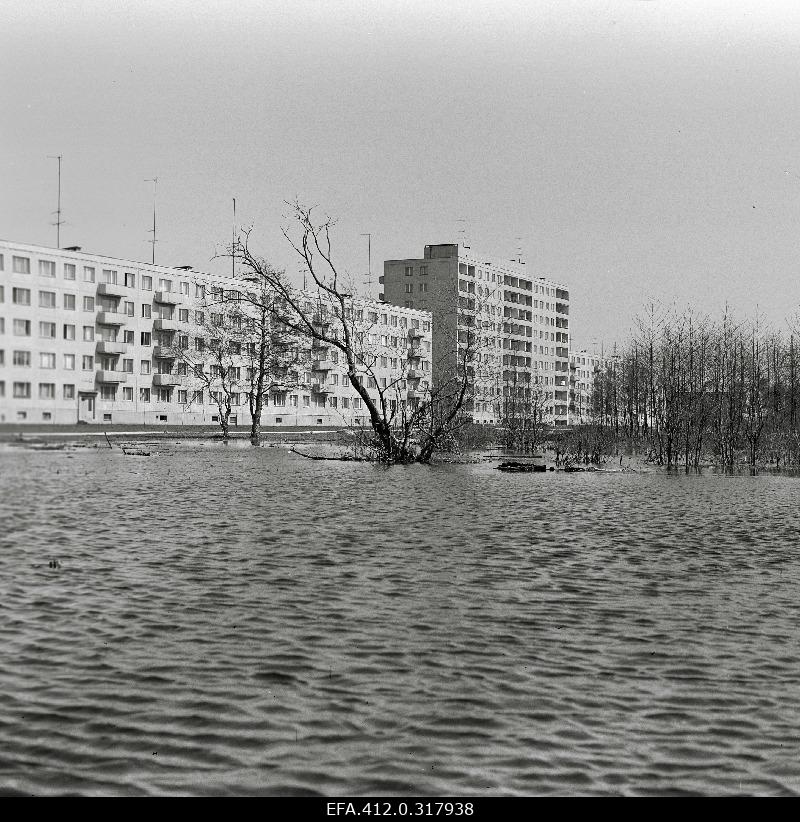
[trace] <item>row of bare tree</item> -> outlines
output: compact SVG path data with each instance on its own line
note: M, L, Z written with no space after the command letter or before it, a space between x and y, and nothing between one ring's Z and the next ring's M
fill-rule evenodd
M795 329L781 332L756 319L737 319L727 308L718 319L699 315L690 308L684 311L652 305L638 320L630 340L608 360L595 378L592 399L593 423L615 442L627 441L645 449L651 461L660 465L698 468L709 461L728 469L746 461L753 469L758 463L797 464L800 458L800 360Z

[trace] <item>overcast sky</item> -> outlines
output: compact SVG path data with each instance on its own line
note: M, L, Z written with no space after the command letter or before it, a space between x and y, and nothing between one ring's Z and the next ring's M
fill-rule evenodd
M800 300L800 3L795 0L505 0L454 2L439 0L291 0L75 2L0 0L0 238L55 246L56 162L47 155L63 154L61 243L113 256L149 260L153 177L159 177L157 262L226 271L209 258L230 238L234 196L240 222L254 225L253 243L264 256L294 272L299 266L281 233L287 200L298 198L339 218L335 249L343 266L366 281L368 232L372 233L373 279L387 258L421 256L424 244L459 241L464 231L473 249L509 259L521 246L530 274L556 277L571 287L573 342L579 346L621 338L632 317L650 297L715 311L727 301L744 313L758 308L778 325Z

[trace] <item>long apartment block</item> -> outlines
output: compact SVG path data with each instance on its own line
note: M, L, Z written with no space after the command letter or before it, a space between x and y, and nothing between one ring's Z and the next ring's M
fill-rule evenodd
M245 286L237 278L213 276L189 267L169 267L87 253L77 247L62 249L0 241L0 423L205 425L219 422L219 413L210 388L193 375L192 365L175 350L203 351L208 337L204 298L209 289L242 290ZM394 307L372 300L353 298L352 309L372 355L372 370L362 378L373 397L381 386L394 386L392 403L415 404L431 389L431 313L422 309ZM304 338L298 345L307 348L293 380L274 381L262 413L262 425L356 425L369 423L362 400L349 382L343 357L335 348ZM241 391L235 391L230 424L250 424L246 358L241 359ZM308 310L319 304L314 294L304 295Z
M435 369L446 367L452 370L461 352L477 338L469 373L473 380L471 406L473 419L478 422L497 423L501 421L505 399L512 392L526 390L537 397L546 422L559 426L568 425L568 400L570 368L569 291L564 284L545 277L532 277L523 264L488 258L460 244L425 245L423 258L387 260L384 264L382 299L394 305L431 311L433 318L433 347L436 352ZM453 354L448 363L447 352Z

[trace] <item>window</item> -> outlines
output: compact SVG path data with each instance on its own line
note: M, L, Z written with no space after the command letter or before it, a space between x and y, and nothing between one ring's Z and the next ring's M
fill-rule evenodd
M147 304L141 304L141 316L148 319L151 318L152 309L151 305Z
M199 311L195 311L195 323L201 326L204 322L204 316L203 312Z
M127 401L132 402L133 400L133 387L123 387L123 395L122 397L123 401Z
M310 396L308 395L303 395L302 397L302 401L303 407L310 407Z
M4 255L2 254L0 254L0 271L3 271L4 269Z
M14 382L13 387L13 394L14 398L25 399L29 399L31 396L31 384L28 382Z
M179 309L178 314L179 321L183 323L189 323L189 309Z
M51 383L39 383L39 399L55 399L55 384Z
M93 312L95 309L95 302L94 297L88 296L84 296L82 304L83 306L83 311L88 312Z
M63 306L65 310L75 310L76 300L74 294L63 294Z
M39 338L55 339L56 335L56 324L51 322L39 322Z
M427 266L420 266L420 268L419 272L420 276L427 276L428 271L427 270Z
M172 281L164 278L159 278L159 290L168 292L172 292Z
M83 271L83 281L88 282L95 283L95 268L88 266L84 266Z
M95 331L94 326L83 326L83 341L94 341L95 337Z
M39 273L41 276L52 277L54 278L56 275L56 269L55 262L46 260L39 260Z
M75 370L75 354L63 354L64 370Z
M30 301L31 293L30 289L18 288L12 288L12 303L20 305L30 305Z
M183 295L188 296L190 291L188 282L181 282L180 285L180 293Z
M151 332L141 332L140 338L140 342L142 346L151 346Z
M413 293L413 283L406 283L405 286L405 293Z
M125 315L131 317L135 316L135 304L130 301L124 301L124 311Z
M63 338L66 340L75 340L76 326L71 324L63 324Z
M87 371L94 369L94 357L91 355L84 355L82 358L82 370Z
M100 399L107 401L114 401L116 398L116 385L110 385L104 384L100 386Z
M146 375L151 373L151 360L141 360L140 363L140 373Z
M204 395L202 390L198 390L193 393L192 402L201 405L204 403Z
M124 330L123 335L123 343L132 345L134 344L135 332L132 330Z
M404 275L408 277L414 276L413 275L413 266L406 266L404 269Z
M152 276L141 275L141 286L142 290L152 291Z
M40 352L40 368L45 369L56 369L56 354L49 352Z
M139 401L145 403L150 403L150 388L139 388Z
M157 398L159 402L171 402L171 388L157 388Z
M64 280L76 280L76 268L75 264L65 263L63 267Z
M124 284L126 287L135 288L135 274L128 272L124 272Z
M118 273L116 270L112 270L102 269L102 282L109 284L116 284L117 282Z
M74 399L75 395L75 388L74 384L63 384L63 399Z
M20 274L30 274L30 259L25 257L13 256L12 259L12 272Z
M178 400L177 398L178 403L183 404L187 404L188 399L188 392L185 390L178 390L177 394Z
M427 292L428 288L428 286L427 282L420 282L419 285L418 290L421 292Z
M13 362L14 366L27 367L31 366L31 353L28 351L21 351L15 350L13 353Z
M4 286L0 285L0 303L4 302Z

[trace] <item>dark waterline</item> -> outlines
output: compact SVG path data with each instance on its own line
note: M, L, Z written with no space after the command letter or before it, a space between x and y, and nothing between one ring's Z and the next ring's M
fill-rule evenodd
M116 450L0 453L0 789L33 793L147 794L170 793L364 794L733 793L800 793L800 564L797 547L800 482L796 477L665 474L501 474L488 465L382 468L356 463L309 462L280 449L196 444L161 446L150 458L125 457Z

